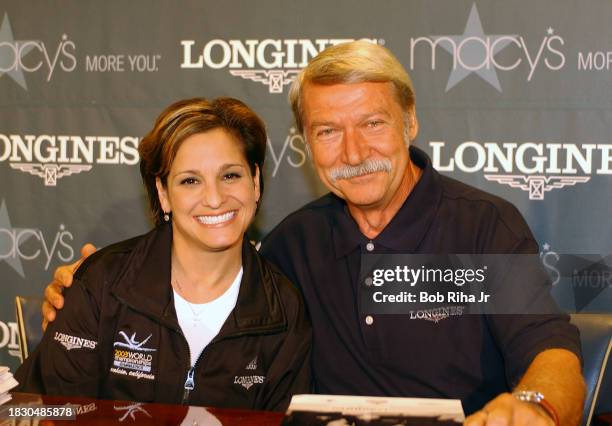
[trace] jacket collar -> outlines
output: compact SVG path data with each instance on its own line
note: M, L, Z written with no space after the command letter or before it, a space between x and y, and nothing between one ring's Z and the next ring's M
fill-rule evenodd
M116 282L111 285L111 292L119 299L132 308L171 328L180 329L176 314L172 289L170 283L172 228L171 224L163 224L154 229L143 237L133 249L125 266ZM270 270L261 260L255 249L245 237L242 246L243 275L235 308L224 324L217 338L222 336L263 332L287 327L287 320Z
M372 240L376 247L375 251L415 252L426 234L438 210L442 194L442 187L438 173L434 170L430 160L426 153L416 147L410 146L410 157L412 162L423 171L421 177L399 210L389 223L377 237ZM370 240L361 233L358 226L349 213L344 200L334 196L336 200L331 217L333 222L332 230L334 247L337 259L343 257L360 247L365 251L364 247Z

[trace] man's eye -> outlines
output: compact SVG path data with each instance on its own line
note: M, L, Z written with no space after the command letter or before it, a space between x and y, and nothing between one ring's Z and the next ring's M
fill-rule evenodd
M324 137L332 135L334 133L335 129L331 128L326 128L322 129L317 132L317 136L322 137Z
M198 183L198 181L197 179L192 177L184 178L181 182L180 181L181 185L192 185Z
M372 120L368 122L367 125L370 128L376 128L383 124L384 123L380 120Z

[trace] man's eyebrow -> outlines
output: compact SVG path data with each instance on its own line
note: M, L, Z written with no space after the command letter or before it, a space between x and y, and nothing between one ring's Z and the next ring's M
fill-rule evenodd
M378 110L370 112L365 113L360 116L359 117L360 120L364 120L372 117L378 115L382 115L386 117L391 117L391 115L388 111L381 109L382 110Z
M383 109L371 111L365 113L358 116L358 121L362 121L377 115L382 115L386 117L391 117L391 114L387 111ZM308 127L313 128L321 126L333 126L337 123L329 120L314 120Z
M313 121L310 125L309 127L312 128L322 126L333 126L336 124L332 121L326 121L323 120L319 121Z

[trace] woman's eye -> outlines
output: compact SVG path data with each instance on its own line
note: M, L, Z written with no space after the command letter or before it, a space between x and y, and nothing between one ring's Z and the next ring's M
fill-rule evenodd
M223 176L223 180L235 180L240 178L242 176L238 173L232 172L228 173L225 173Z
M187 177L189 178L185 178L179 182L183 185L192 185L198 183L197 179L192 177Z

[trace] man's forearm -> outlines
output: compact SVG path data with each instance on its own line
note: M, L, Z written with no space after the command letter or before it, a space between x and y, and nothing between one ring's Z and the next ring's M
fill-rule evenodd
M517 386L515 391L526 390L541 392L556 411L563 426L575 426L580 424L585 396L585 385L581 370L580 361L574 353L564 349L549 349L538 354Z

